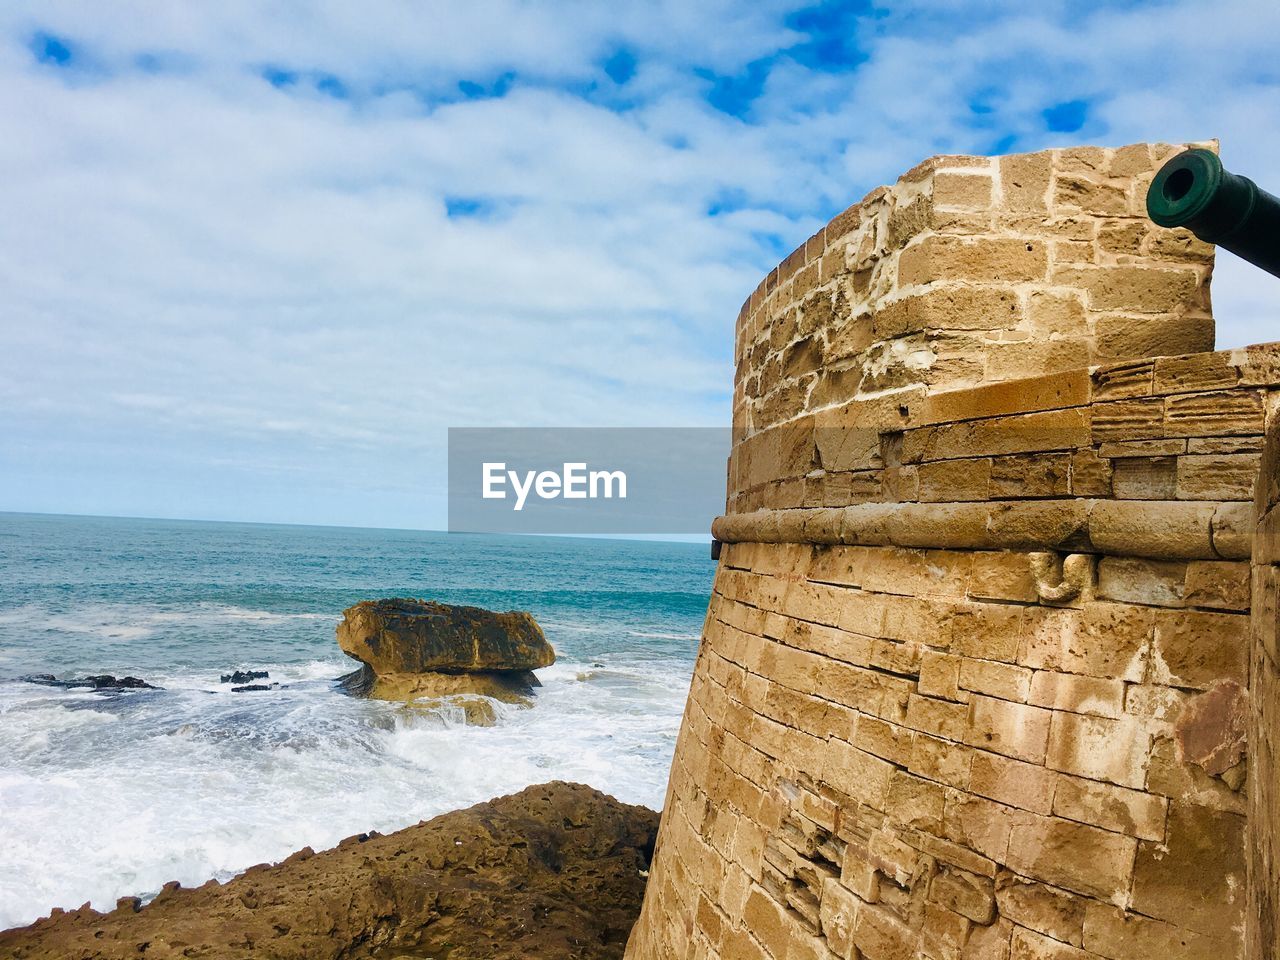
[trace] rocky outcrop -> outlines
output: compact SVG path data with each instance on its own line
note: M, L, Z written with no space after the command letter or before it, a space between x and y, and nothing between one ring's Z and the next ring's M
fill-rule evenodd
M67 689L114 690L145 689L152 690L161 689L139 678L129 676L118 678L111 675L95 675L82 678L57 679L52 674L37 674L20 677L21 680L41 685Z
M345 692L382 699L411 701L458 698L472 721L492 719L492 710L474 702L475 697L490 697L507 702L524 702L539 683L532 670L554 664L555 654L534 618L528 612L512 611L501 613L476 607L452 605L431 601L398 598L362 602L344 611L344 618L337 628L338 644L345 653L362 663L362 668L340 680Z
M449 958L453 960L521 958L619 958L640 904L659 817L653 811L619 802L585 786L558 782L537 786L387 835L360 834L319 855L306 848L276 866L256 866L223 886L213 881L193 890L170 884L145 908L134 898L122 898L116 909L103 915L86 906L69 913L58 912L27 927L0 933L0 956L17 960L113 960L117 958L272 958L276 960Z

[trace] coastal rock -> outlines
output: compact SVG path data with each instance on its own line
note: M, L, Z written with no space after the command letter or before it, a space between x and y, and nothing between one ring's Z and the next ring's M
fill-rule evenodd
M378 676L439 672L528 671L552 665L556 655L531 614L522 611L494 612L482 608L411 599L396 598L361 602L344 611L344 618L337 628L338 644L346 654L370 666Z
M95 675L82 678L60 680L49 674L37 674L20 677L21 680L42 685L67 689L80 688L99 690L147 689L153 690L162 689L139 678L128 676L119 678L109 675Z
M619 958L640 906L659 816L654 811L621 803L586 786L554 782L448 814L389 835L359 834L320 854L304 848L276 866L259 865L221 886L213 881L193 890L168 884L147 907L126 896L106 915L83 906L0 934L0 956L17 960L113 960L144 955L155 960L190 957L362 960L448 957L452 960L548 958Z
M221 675L220 682L224 684L228 683L239 684L247 684L260 679L265 679L269 678L269 672L264 670L245 670L247 671L236 670L231 673Z
M364 601L346 610L337 630L338 644L348 655L361 662L361 668L339 679L340 687L349 694L433 706L448 702L462 707L468 722L487 725L495 720L494 708L484 697L510 703L526 703L539 683L532 670L554 663L555 653L530 613L515 611L500 613L481 608L410 599Z

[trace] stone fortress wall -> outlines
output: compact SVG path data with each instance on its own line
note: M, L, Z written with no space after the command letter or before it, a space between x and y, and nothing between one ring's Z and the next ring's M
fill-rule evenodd
M1081 148L1005 157L935 157L841 214L770 273L737 319L734 428L726 513L712 528L724 545L673 766L655 862L627 956L887 960L1218 960L1276 956L1280 827L1271 766L1280 707L1275 600L1280 561L1280 483L1259 484L1263 533L1255 538L1254 486L1280 389L1280 346L1213 353L1208 288L1213 248L1147 223L1142 202L1153 172L1181 147L1138 145L1115 149Z

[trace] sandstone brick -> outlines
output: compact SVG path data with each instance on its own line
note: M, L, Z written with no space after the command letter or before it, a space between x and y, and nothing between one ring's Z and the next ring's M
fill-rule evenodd
M1186 605L1231 611L1245 611L1249 608L1250 592L1249 564L1240 562L1194 561L1187 565L1184 595Z
M1037 818L1012 825L1007 862L1011 868L1026 876L1087 896L1105 900L1117 899L1127 894L1132 877L1134 854L1137 843L1135 839L1070 821L1053 818Z
M953 742L918 732L913 739L912 757L908 768L911 772L925 778L954 787L963 788L967 787L973 751L960 746Z
M937 904L926 903L924 907L923 933L921 945L925 955L935 957L939 960L961 960L962 952L969 939L972 922L967 918Z
M966 703L938 700L913 694L909 700L905 724L912 729L945 739L956 741L963 741L968 722L969 709Z
M1136 457L1132 458L1117 458L1112 461L1112 489L1115 497L1121 499L1162 500L1175 499L1177 494L1177 459L1170 457Z
M898 266L898 282L902 287L952 279L990 282L1001 281L1025 281L1043 278L1047 270L1047 247L1043 241L1026 241L1010 238L985 238L973 241L945 235L930 235L907 247L900 256Z
M950 610L945 625L953 653L987 659L998 659L1011 662L1017 659L1021 640L1023 611L1020 607L997 603L971 603L954 606Z
M1021 379L1035 375L1046 369L1070 369L1087 367L1093 356L1093 340L1082 335L1070 338L991 343L986 346L985 378L992 381Z
M1071 454L1050 454L1042 455L995 457L991 462L989 491L992 498L1063 497L1069 494L1071 475Z
M1240 956L1240 944L1229 930L1221 929L1222 937L1196 932L1180 926L1129 913L1109 905L1094 902L1088 905L1084 928L1084 948L1094 954L1116 960L1148 960L1159 957L1176 957L1180 960L1223 960Z
M1182 605L1187 564L1175 561L1161 561L1122 557L1102 557L1098 563L1098 578L1097 591L1100 598L1123 602L1160 606L1177 607Z
M999 161L1002 199L1005 208L1012 211L1040 212L1048 210L1048 195L1052 171L1052 156L1047 150L1039 153L1002 156Z
M1055 711L1049 737L1046 760L1047 766L1068 773L1131 787L1142 787L1145 782L1151 736L1146 724L1136 717L1113 719Z
M1012 807L1046 815L1052 812L1056 776L1044 767L1015 760L998 755L979 751L974 754L971 766L969 788L972 792Z
M1125 685L1123 681L1048 671L1037 671L1033 676L1028 701L1032 704L1060 711L1104 717L1117 718L1123 714L1125 705Z
M1098 678L1137 681L1142 679L1145 669L1153 620L1150 611L1116 603L1095 602L1086 604L1081 610L1040 608L1026 610L1023 643L1019 662L1036 669L1082 674Z
M974 695L970 705L969 729L966 734L966 742L983 749L1031 762L1043 762L1049 735L1051 712L1039 708L978 695Z
M1128 203L1126 185L1122 182L1105 180L1084 174L1061 173L1055 178L1054 191L1054 203L1059 208L1068 207L1086 211L1092 214L1099 213L1126 214ZM1100 231L1100 239L1104 239L1104 231Z
M1161 314L1173 312L1179 308L1200 303L1199 278L1194 270L1160 269L1145 266L1072 266L1055 269L1053 279L1056 283L1074 286L1085 291L1089 308L1098 311L1122 310L1134 314L1148 313Z
M826 744L822 766L822 779L855 799L884 810L890 779L896 769L893 765L844 741L832 738Z
M1001 287L981 287L953 284L944 284L919 292L880 302L874 314L871 326L876 339L887 339L929 330L949 329L997 330L1014 328L1022 318L1022 305L1016 293Z
M902 771L896 771L890 780L887 803L896 820L904 825L931 832L940 830L943 822L945 791L942 785Z
M944 814L944 838L996 863L1004 863L1007 857L1011 831L1015 822L1019 822L1016 810L985 798L955 790L948 793Z
M1174 313L1159 312L1158 299L1150 302L1150 313L1112 312L1096 314L1094 318L1094 331L1097 343L1096 356L1098 360L1108 361L1201 352L1213 349L1214 324L1203 308L1196 305L1194 296L1189 292L1188 312Z
M918 955L915 948L917 937L899 918L882 907L864 904L858 911L853 939L856 947L870 960L917 960Z
M953 700L958 699L958 686L960 666L960 659L954 655L926 648L921 654L918 688L920 694L929 697Z
M919 487L918 495L921 502L945 502L983 500L987 498L990 479L991 461L986 459L971 460L949 460L920 464L918 468Z
M1202 500L1252 500L1254 485L1260 465L1260 457L1254 453L1210 456L1179 456L1177 463L1177 497L1181 499Z
M973 554L967 595L976 599L1006 600L1027 603L1035 603L1038 597L1027 554L1013 551L991 552L984 551Z
M1021 926L1074 946L1081 946L1083 942L1083 929L1087 900L1058 889L1021 877L1003 870L996 881L996 895L999 914Z
M1094 955L1070 945L1029 930L1018 929L1013 932L1010 948L1010 960L1094 960Z
M1030 691L1032 671L1028 668L997 661L971 659L966 657L961 660L960 667L959 686L963 689L1001 699L1026 703Z
M1208 934L1218 934L1242 924L1245 899L1244 818L1234 814L1182 802L1170 803L1167 836L1163 843L1144 842L1139 846L1135 864L1131 908L1136 912Z
M930 900L979 924L988 924L994 919L995 913L994 887L991 879L963 871L943 868L930 882L928 895Z
M853 936L860 902L854 894L841 884L838 879L830 878L824 881L820 903L820 925L822 934L827 940L828 944L837 955L843 957L850 956L854 947Z
M1234 614L1194 611L1160 612L1156 621L1152 663L1152 677L1155 682L1177 686L1204 689L1222 680L1234 680L1241 683L1247 683L1248 618Z
M1261 434L1263 427L1263 407L1260 394L1253 391L1222 391L1171 396L1165 402L1164 429L1170 437L1184 436L1195 437L1248 434Z
M1059 778L1053 798L1052 812L1058 816L1147 840L1159 841L1164 838L1167 801L1162 797L1105 783L1068 776Z
M991 206L993 189L991 176L983 173L940 171L933 176L933 201L935 205L947 207L957 207L975 210L986 210Z

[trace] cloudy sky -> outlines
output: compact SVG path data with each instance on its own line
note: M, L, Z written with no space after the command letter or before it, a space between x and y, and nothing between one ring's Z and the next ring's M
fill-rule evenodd
M1068 144L1221 138L1224 162L1280 193L1280 6L1269 0L1091 4L1075 2L689 3L140 2L5 3L0 25L0 509L437 528L444 524L444 450L447 426L718 425L728 423L733 318L763 272L834 213L933 152L1002 153ZM1280 284L1222 255L1214 291L1221 346L1278 338Z

